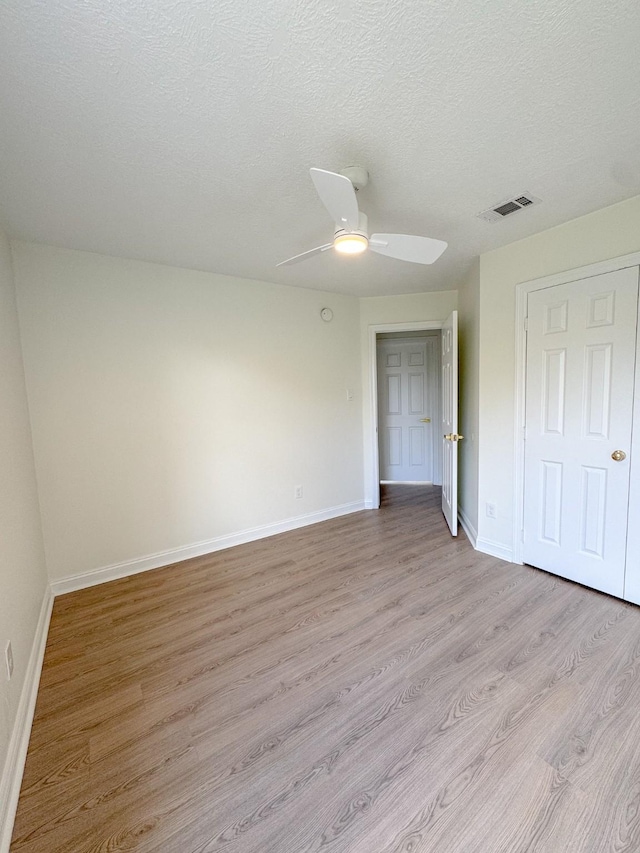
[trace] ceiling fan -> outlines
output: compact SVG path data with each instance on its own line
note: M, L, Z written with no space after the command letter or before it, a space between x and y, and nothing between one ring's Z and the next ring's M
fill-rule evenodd
M368 172L362 167L348 167L340 174L316 168L310 168L311 177L319 196L335 223L335 231L333 241L280 262L277 267L294 264L333 248L341 254L352 255L360 254L369 249L379 254L413 263L430 264L437 260L447 247L448 243L433 238L400 234L381 233L369 235L367 216L359 210L356 193L368 183Z

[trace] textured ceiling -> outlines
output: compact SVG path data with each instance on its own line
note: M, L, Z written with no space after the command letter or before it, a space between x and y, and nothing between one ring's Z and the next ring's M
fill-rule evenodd
M0 220L11 235L53 244L301 286L368 295L452 288L473 256L640 192L640 4L637 0L353 0L0 0ZM276 270L276 262L330 240L333 226L315 194L308 172L310 165L335 171L355 163L370 169L371 182L358 198L373 231L399 231L447 239L451 248L430 268L378 257L338 258L330 251L299 265ZM542 198L544 203L492 226L475 219L475 213L525 189Z

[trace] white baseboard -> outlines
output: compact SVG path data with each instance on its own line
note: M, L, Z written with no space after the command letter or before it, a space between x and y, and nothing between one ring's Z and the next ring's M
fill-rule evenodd
M52 581L50 585L55 596L78 590L192 558L271 536L366 509L364 501L357 501L290 518L282 521L245 530L178 548L165 551L103 567Z
M466 535L475 550L477 547L477 540L478 536L476 530L468 517L460 507L458 509L458 518L463 529Z
M48 585L43 599L15 719L9 743L8 751L0 780L0 853L8 853L18 801L35 707L54 597Z
M476 538L475 549L481 552L504 560L510 562L514 562L513 550L499 543L483 538Z

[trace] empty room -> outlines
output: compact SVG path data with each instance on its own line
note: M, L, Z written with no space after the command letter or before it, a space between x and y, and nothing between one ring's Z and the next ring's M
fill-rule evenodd
M0 0L0 853L640 853L640 6L635 0L405 1Z

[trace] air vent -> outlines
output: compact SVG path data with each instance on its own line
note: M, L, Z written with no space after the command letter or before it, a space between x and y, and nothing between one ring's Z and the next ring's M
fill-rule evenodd
M478 214L477 217L484 221L492 223L499 221L515 213L525 207L532 206L541 203L540 199L527 192L504 200L495 206Z
M501 216L505 216L518 210L521 209L519 205L514 202L509 202L496 208L492 211L501 215Z

